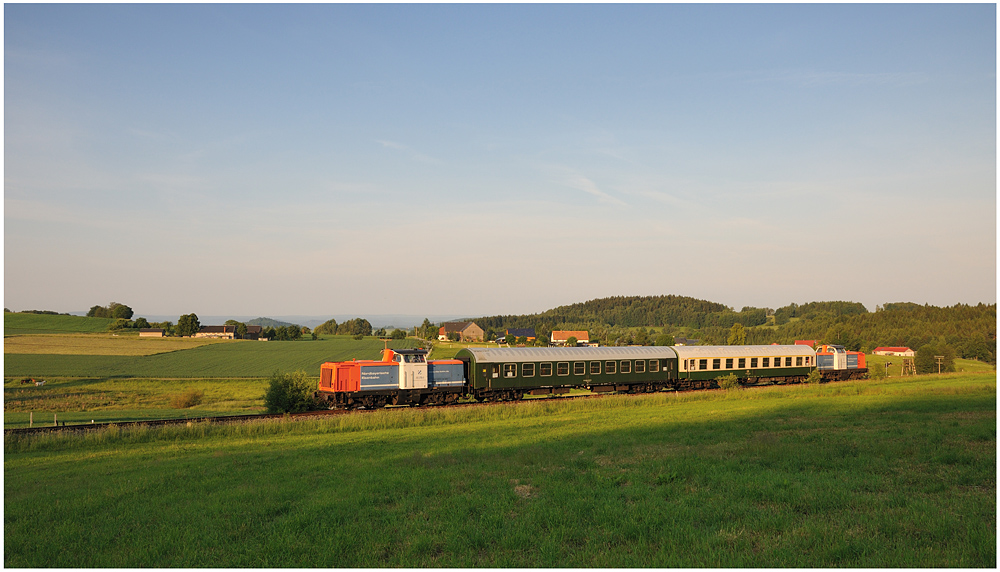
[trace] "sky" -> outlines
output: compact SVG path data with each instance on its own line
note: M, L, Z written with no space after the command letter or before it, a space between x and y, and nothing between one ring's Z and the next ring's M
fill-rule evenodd
M867 307L902 301L939 305L996 303L996 8L995 4L695 5L650 4L460 5L143 5L4 4L4 306L75 313L116 300L142 315L278 315L411 314L475 316L530 313L605 296L682 294L739 308L834 300L861 302Z

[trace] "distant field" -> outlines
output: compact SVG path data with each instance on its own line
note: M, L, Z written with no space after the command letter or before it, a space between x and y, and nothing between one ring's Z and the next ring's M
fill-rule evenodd
M104 318L92 318L76 316L12 313L4 312L4 337L23 334L66 333L86 333L107 332L108 325L115 320Z
M86 435L6 436L4 442L4 566L10 568L286 567L387 568L996 568L996 377L987 373L775 387L741 391L704 391L570 401L549 399L524 404L469 408L428 408L346 415L322 420L101 431Z
M281 342L277 341L265 342L244 340L210 344L181 351L151 355L65 355L4 353L4 377L30 376L35 377L57 376L62 377L149 377L153 378L196 377L265 377L277 371L286 372L304 369L309 375L318 375L321 364L327 361L378 358L384 346L380 340L372 337L356 340L349 336L331 336L324 339ZM419 342L413 338L390 342L390 347L403 348L418 346ZM136 337L131 343L140 343Z
M150 355L194 348L215 343L227 343L227 341L214 339L169 337L159 338L140 338L134 335L129 336L108 334L30 334L7 337L4 341L4 354L87 355L130 356Z

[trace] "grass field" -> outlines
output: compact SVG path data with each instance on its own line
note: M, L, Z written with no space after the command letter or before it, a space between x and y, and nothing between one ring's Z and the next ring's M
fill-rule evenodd
M16 313L4 312L4 336L24 334L53 333L88 333L107 332L108 325L115 320L107 318L92 318L75 316Z
M349 336L330 336L322 339L287 342L265 342L242 340L213 343L179 351L149 355L78 355L30 353L4 353L4 376L9 378L29 376L36 377L148 377L153 378L194 377L259 377L268 376L275 371L289 371L302 370L317 375L322 362L330 361L379 358L384 343L372 337L356 340ZM389 347L404 348L419 345L416 339L393 340ZM143 340L134 338L129 342L138 346L147 341L155 342L172 340ZM190 340L194 346L198 340Z
M317 421L105 431L87 436L4 437L4 566L9 567L951 567L996 567L996 378L993 372L733 391L712 391L575 401L545 400L512 406L385 411Z
M113 355L124 356L151 355L194 348L215 343L231 343L225 340L198 338L165 337L161 338L140 338L136 335L127 336L108 333L106 334L30 334L4 337L4 354L66 355Z

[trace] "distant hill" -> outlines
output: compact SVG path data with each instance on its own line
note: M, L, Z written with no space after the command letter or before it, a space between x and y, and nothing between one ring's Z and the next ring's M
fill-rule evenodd
M255 325L265 327L265 328L270 327L276 328L284 326L296 326L300 325L264 317L260 317L244 322L248 325Z
M4 312L4 335L51 333L84 333L107 332L109 324L114 320L109 318L97 318L77 316L62 314L34 313L10 313Z

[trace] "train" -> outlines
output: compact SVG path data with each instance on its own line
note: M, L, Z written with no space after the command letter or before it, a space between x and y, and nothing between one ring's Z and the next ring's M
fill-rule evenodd
M426 349L384 349L379 360L357 360L322 363L316 398L332 409L379 408L391 405L448 405L467 397L482 402L518 401L525 395L560 395L575 389L585 389L597 393L647 393L668 390L710 389L719 387L719 378L732 375L744 386L801 383L814 371L819 371L823 381L859 379L868 374L863 353L850 352L840 345L822 345L815 349L806 345L744 345L737 346L529 347L471 347L461 349L453 359L428 360Z

